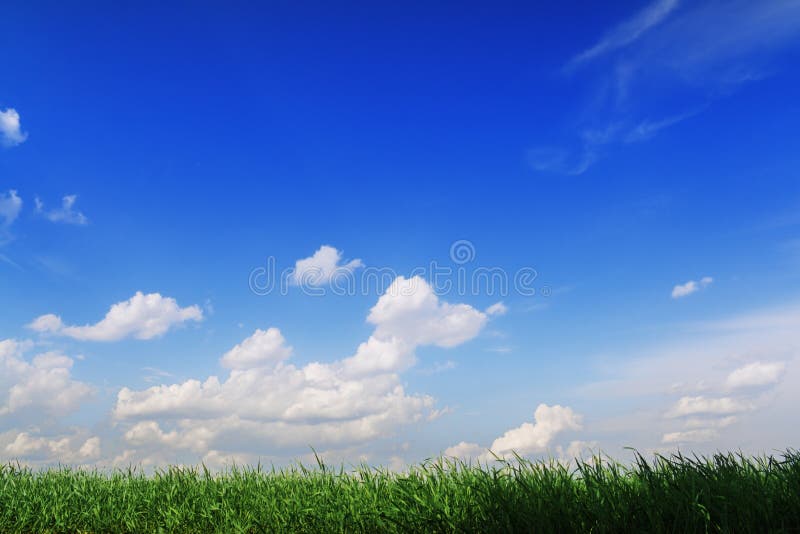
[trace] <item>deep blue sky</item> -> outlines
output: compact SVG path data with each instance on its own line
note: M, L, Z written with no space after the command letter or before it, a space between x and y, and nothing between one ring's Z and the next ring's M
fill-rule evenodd
M483 445L528 420L539 403L567 405L584 416L580 432L548 443L549 450L574 438L619 452L625 444L653 448L673 444L662 435L683 430L684 421L665 414L677 400L666 393L647 409L666 419L647 434L632 419L642 400L596 393L592 385L613 378L637 382L625 361L659 355L675 343L712 344L701 325L731 317L780 316L796 302L800 285L800 164L799 105L800 5L791 1L694 3L663 0L650 4L639 2L542 4L523 2L408 4L277 2L171 3L13 2L3 7L0 111L16 110L26 140L0 148L0 196L14 190L23 203L0 244L0 338L33 343L15 357L27 361L49 349L77 358L70 376L96 389L62 421L45 411L28 425L0 413L0 449L34 427L55 440L72 422L101 437L104 462L126 450L141 451L107 429L119 389L145 390L145 366L165 370L164 385L226 374L217 360L256 329L280 328L299 366L311 361L332 362L351 355L375 328L364 321L380 294L312 298L295 289L288 295L256 296L248 288L248 274L272 255L281 269L329 244L367 266L390 268L404 276L434 260L448 265L451 242L467 239L477 256L468 267L535 268L548 296L440 294L441 300L482 309L501 299L509 312L489 318L479 333L451 348L419 345L416 366L398 375L408 394L428 394L452 410L430 423L401 425L377 438L330 445L346 458L368 450L375 461L414 461L462 441ZM92 324L140 290L203 308L204 319L150 338L94 342L26 328L35 317L53 313L70 325ZM735 414L734 430L690 442L720 446L782 447L791 443L758 441L747 418L770 412L773 384L787 384L795 348L745 348L728 363L708 363L722 382L739 364L780 362L780 374L737 397L729 386L691 391L686 396L735 399L748 409L696 411L706 417ZM73 209L85 215L86 225L48 216L65 195L77 195ZM236 445L219 443L190 453L176 445L175 456L195 461L209 450L237 453ZM700 290L672 299L672 288L694 280ZM710 420L687 429L723 428ZM388 442L416 444L397 451Z

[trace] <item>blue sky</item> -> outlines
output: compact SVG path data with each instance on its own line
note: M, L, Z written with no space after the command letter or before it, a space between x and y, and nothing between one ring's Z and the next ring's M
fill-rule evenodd
M792 422L800 384L800 137L797 133L800 44L800 4L795 1L686 2L661 0L602 6L511 3L380 6L276 2L113 6L103 3L16 3L5 6L0 86L0 460L101 465L286 461L308 458L310 444L331 460L401 466L441 453L482 459L488 450L565 458L597 449L622 458L628 445L644 451L739 449L757 452L792 446L800 436ZM289 282L268 292L252 286L266 271ZM508 290L470 283L489 271L509 282ZM375 273L388 273L380 287L368 283ZM451 271L436 279L432 267Z

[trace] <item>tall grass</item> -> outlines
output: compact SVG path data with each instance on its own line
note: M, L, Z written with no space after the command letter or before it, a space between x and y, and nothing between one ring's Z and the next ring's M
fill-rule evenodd
M748 457L737 454L717 454L709 457L657 456L649 461L637 454L633 463L625 465L601 458L569 465L552 462L533 462L518 458L486 465L473 465L451 459L430 460L401 474L364 466L348 472L321 464L312 469L299 465L283 469L233 468L217 475L200 468L170 468L147 475L136 469L108 472L60 468L38 471L15 465L0 466L0 532L554 532L800 532L800 453L789 451L776 457Z

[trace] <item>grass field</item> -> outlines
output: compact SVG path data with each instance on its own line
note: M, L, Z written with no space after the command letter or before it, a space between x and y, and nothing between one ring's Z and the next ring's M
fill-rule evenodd
M216 475L203 469L172 468L147 475L135 469L105 473L64 468L36 471L14 465L0 466L0 531L5 532L531 532L800 532L800 453L791 450L778 456L754 458L733 454L718 454L711 457L658 456L648 461L640 455L629 467L607 460L565 465L556 462L538 463L520 459L478 466L447 459L426 462L403 473L367 468L333 470L321 464L310 469L300 465L285 469L231 469Z

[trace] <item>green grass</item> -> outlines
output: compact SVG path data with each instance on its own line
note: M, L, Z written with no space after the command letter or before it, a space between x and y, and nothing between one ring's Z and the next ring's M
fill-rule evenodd
M520 459L477 466L446 459L431 460L400 474L364 467L347 472L322 465L309 469L301 465L284 469L236 468L214 475L201 467L196 469L172 468L147 475L136 469L112 472L84 471L65 468L37 471L14 465L0 467L0 532L542 532L800 532L800 453L789 451L778 456L753 458L735 454L718 454L710 457L658 456L649 461L639 455L629 467L606 459L568 466L553 462L531 462Z

